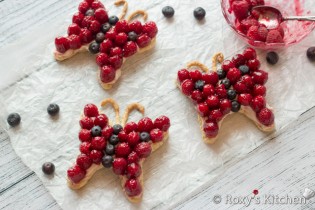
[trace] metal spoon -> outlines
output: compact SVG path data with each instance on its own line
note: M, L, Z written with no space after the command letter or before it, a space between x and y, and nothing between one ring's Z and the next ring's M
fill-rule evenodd
M278 27L283 21L294 20L314 21L315 21L315 16L297 16L283 17L280 11L277 9L273 7L269 6L256 6L252 8L252 12L255 11L259 12L260 14L258 21L260 23L266 25L267 28L269 29L273 29Z

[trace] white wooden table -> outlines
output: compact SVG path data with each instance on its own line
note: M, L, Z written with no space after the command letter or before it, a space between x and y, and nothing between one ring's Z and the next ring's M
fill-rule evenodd
M227 163L220 175L214 182L204 185L203 189L199 189L177 205L169 208L184 209L315 209L315 198L306 201L306 204L264 204L263 195L294 196L301 197L305 188L315 189L315 128L315 108L313 107L300 116L298 120L292 123L277 136L271 136L268 141L236 164ZM44 187L38 177L24 165L12 149L9 136L0 128L0 209L61 209ZM61 13L65 13L70 8L77 7L76 3L64 0L26 0L22 1L16 0L0 0L0 47L13 43L37 25L45 24L49 19ZM229 198L252 196L253 189L259 189L259 196L261 196L261 204L252 204L247 208L243 204L229 203ZM8 78L15 77L4 70L0 68L0 83L7 84ZM221 199L221 203L216 204L213 199L215 195L217 199ZM0 62L5 59L5 55L0 55Z

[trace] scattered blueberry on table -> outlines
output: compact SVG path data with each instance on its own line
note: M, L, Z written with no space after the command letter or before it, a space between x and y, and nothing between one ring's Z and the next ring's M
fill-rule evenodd
M49 104L48 108L47 106L47 111L49 115L54 116L58 114L60 110L59 106L57 104L53 103L51 104Z
M273 52L268 52L266 58L267 62L272 65L274 65L278 62L279 58L278 54L277 53L272 51Z
M206 11L201 7L197 7L194 11L193 13L195 18L198 20L200 20L204 19L205 15L206 15Z
M307 52L307 56L310 61L315 61L315 47L311 47L309 48L308 48Z
M49 162L45 162L42 166L42 170L44 174L49 175L53 174L55 170L55 167L53 163Z
M170 6L165 6L162 10L163 15L167 18L169 18L173 17L175 12L173 8Z
M17 113L12 113L8 116L7 121L8 123L11 127L15 127L19 125L21 120L21 118L19 114Z

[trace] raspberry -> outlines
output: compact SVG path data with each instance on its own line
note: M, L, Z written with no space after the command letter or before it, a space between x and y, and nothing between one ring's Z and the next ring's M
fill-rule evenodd
M79 123L80 123L81 128L85 129L89 129L88 130L92 128L94 125L93 120L91 118L87 117L83 117L80 121Z
M97 20L93 20L92 22L91 20L91 23L88 28L89 28L90 31L94 34L98 33L99 32L100 32L101 25Z
M88 30L88 29L85 28L81 29L80 38L83 44L86 44L92 41L93 39L92 33Z
M267 37L268 31L268 29L264 26L260 26L258 29L258 35L260 39L258 40L265 42Z
M94 22L94 17L92 16L85 16L82 21L81 26L85 28L89 28L92 22L93 20Z
M99 127L103 128L107 125L108 121L108 117L104 114L101 114L97 116L94 120L94 125L97 126L101 126Z
M218 96L214 95L210 96L206 99L206 102L210 109L214 108L218 108L220 102Z
M228 114L231 110L231 101L227 99L222 99L220 102L220 111L224 114L222 115Z
M129 32L129 26L127 21L125 20L121 20L123 21L118 21L115 26L115 29L116 33L122 33L120 32L127 33Z
M82 129L79 133L79 139L83 142L89 141L88 142L91 140L91 131L86 129Z
M139 157L136 152L132 151L134 152L131 152L128 156L127 161L129 164L132 163L138 163L140 159L139 158Z
M141 132L147 132L149 133L154 127L153 123L151 119L147 117L145 117L141 119L138 123L138 131Z
M133 131L137 131L138 127L138 125L134 122L130 122L126 124L124 128L124 130L127 134Z
M113 128L110 126L106 126L106 127L102 129L102 137L104 137L107 141L113 133Z
M271 110L267 108L263 108L260 112L256 114L256 116L260 123L261 123L266 126L269 126L273 124L274 122L274 115Z
M124 45L123 50L123 56L125 57L129 57L133 55L137 52L137 46L135 42L129 41Z
M77 25L81 26L82 21L84 17L84 14L83 14L79 12L78 12L74 14L72 18L72 22L77 24Z
M261 109L265 108L266 104L266 102L263 96L257 96L253 98L250 105L252 108L256 113L260 111Z
M140 182L136 179L130 179L128 180L127 180L124 186L126 194L131 197L133 197L141 194L142 190L142 188Z
M156 129L151 130L150 133L150 139L151 139L153 143L159 142L163 140L163 132L159 129L156 128Z
M260 65L260 61L257 59L254 59L247 61L247 66L248 66L250 70L254 71L259 69Z
M156 25L153 21L150 21L146 22L143 26L143 33L146 33L150 38L154 38L158 32L158 29Z
M111 48L110 51L110 56L116 56L114 55L122 56L122 49L119 47L113 47L115 48Z
M86 171L85 170L80 168L78 165L74 165L74 166L68 169L67 171L67 175L70 180L74 183L78 183L85 177L86 173Z
M178 72L178 79L181 83L182 82L187 79L190 79L190 75L188 70L187 69L183 69L179 71Z
M112 164L113 170L114 173L118 175L124 175L125 173L125 172L127 165L127 161L123 158L115 158Z
M255 85L253 89L252 94L255 96L262 95L260 96L265 96L266 94L266 87L262 85Z
M135 178L140 176L142 171L141 170L141 166L139 164L135 163L132 163L128 165L126 170L126 174L128 178Z
M210 73L204 74L202 76L202 80L204 80L206 84L210 84L215 85L218 83L219 79L218 74L215 72L208 72Z
M83 0L86 2L90 5L95 1L93 0Z
M70 49L78 49L82 46L80 38L78 35L72 34L74 35L71 35L68 37Z
M95 10L99 8L104 8L104 5L99 1L94 1L93 3L92 1L91 8Z
M129 29L130 31L134 31L136 34L140 34L142 33L143 27L140 21L136 20L134 21L132 21L129 25Z
M251 95L247 93L242 93L244 94L240 94L237 99L238 102L242 105L246 106L250 105L250 104L252 100L252 96Z
M134 151L135 151L140 158L145 158L149 156L152 150L150 143L146 142L142 142L140 143L136 146Z
M185 95L190 96L192 92L194 89L194 83L192 82L193 81L188 79L184 81L181 86L182 91Z
M212 121L217 122L221 120L223 116L223 114L219 109L215 109L215 110L210 111L208 119Z
M234 13L236 18L241 19L243 19L247 17L248 16L249 6L249 5L246 0L241 0L239 1L235 1L233 2L231 7Z
M127 142L128 136L128 134L123 130L119 132L118 137L121 143L122 142Z
M216 136L217 136L219 129L218 124L215 122L209 121L205 123L203 127L203 129L205 133L208 138L212 138Z
M76 162L79 167L85 170L86 170L92 165L92 161L90 157L85 154L80 154L77 158Z
M103 157L103 153L100 151L96 150L92 150L90 153L90 158L92 159L93 163L97 164L101 163L102 157Z
M227 90L226 90L224 85L222 84L218 85L217 86L215 89L216 93L218 96L218 97L222 99L222 98L226 98L227 96Z
M245 84L247 88L251 89L252 88L254 84L251 76L247 75L245 75L241 77L240 81L244 84Z
M263 85L267 82L268 78L268 73L267 73L263 71L259 70L254 72L253 71L252 75L254 83L257 84Z
M95 117L99 115L97 106L93 104L87 104L86 106L85 104L84 111L84 115L88 117Z
M235 67L235 65L232 61L228 60L224 60L222 64L221 65L222 70L226 71L224 72L230 71L228 70Z
M111 40L111 41L115 41L117 34L112 28L111 30L110 30L105 34L105 38Z
M193 81L195 82L202 79L202 73L198 70L192 70L194 71L190 71L189 73L192 80Z
M80 152L85 154L89 155L91 150L91 144L88 142L82 142L80 145Z
M99 64L97 65L101 67L109 64L109 59L108 55L104 53L99 53L101 54L97 55L96 59L96 63Z
M68 35L73 35L71 34L79 35L81 33L81 29L78 24L74 23L72 23L68 28Z
M199 101L200 103L203 99L203 96L201 91L197 90L194 90L191 95L191 98L198 103Z
M203 117L204 117L208 116L209 112L209 109L207 104L205 103L201 103L197 105L197 110L199 114Z
M230 69L227 73L227 77L230 81L232 84L233 84L239 80L241 76L241 74L240 70L236 68L234 68Z
M114 69L118 69L122 66L123 62L123 61L122 57L121 57L117 55L115 56L113 56L109 58L109 61L111 65Z
M94 15L95 19L101 23L109 22L108 21L108 15L106 11L104 9L100 8L98 9L96 9L94 13Z
M107 39L103 41L100 45L100 52L105 53L109 53L111 48L113 47L113 44L111 40L109 39Z
M129 145L133 147L134 146L139 142L140 138L139 134L137 132L133 131L129 133L128 136L127 141ZM153 124L152 125L153 127Z
M282 26L280 26L275 30L278 30L281 36L284 38L284 30Z
M61 53L63 53L67 51L69 48L70 50L70 46L69 41L66 37L57 37L56 39L55 37L55 42L56 50Z
M284 43L283 38L278 30L270 30L268 33L266 40L267 43L283 43L283 41Z
M232 59L232 61L236 67L240 67L238 66L243 65L245 64L245 57L241 54L236 54Z
M151 41L151 38L145 34L143 34L139 36L137 40L137 45L141 48L143 48L149 45Z
M116 37L115 38L115 43L120 46L122 46L127 42L128 38L129 37L125 34L127 33L118 33Z
M252 25L253 26L259 26L259 24L257 20L251 18L247 18L247 19L242 20L240 24L241 28L241 31L246 34Z
M203 89L203 93L204 97L206 97L214 94L215 92L214 86L210 84L205 84L207 85L204 85Z
M236 91L236 92L240 94L240 93L244 93L248 92L248 89L245 84L239 81L238 83L237 81L237 83L233 85L233 87Z
M165 132L169 129L170 125L170 119L168 117L164 116L159 116L161 117L156 118L154 122L154 127L159 129Z
M115 151L115 155L119 157L126 157L130 154L131 150L128 144L129 143L122 142L124 143L120 143L116 146Z
M106 141L105 141L104 137L101 137L97 136L99 137L94 137L91 142L91 148L97 150L101 150L105 149L106 145Z
M84 1L80 3L78 7L79 12L83 13L84 15L85 13L89 8L89 4L86 2Z
M257 55L256 56L256 51L252 48L246 48L243 53L243 55L247 61L248 60L255 59Z

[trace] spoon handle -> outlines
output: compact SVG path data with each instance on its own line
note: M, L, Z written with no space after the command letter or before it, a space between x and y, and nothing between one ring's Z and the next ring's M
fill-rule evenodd
M315 21L315 16L291 16L289 17L285 17L284 20L298 20L311 21Z

